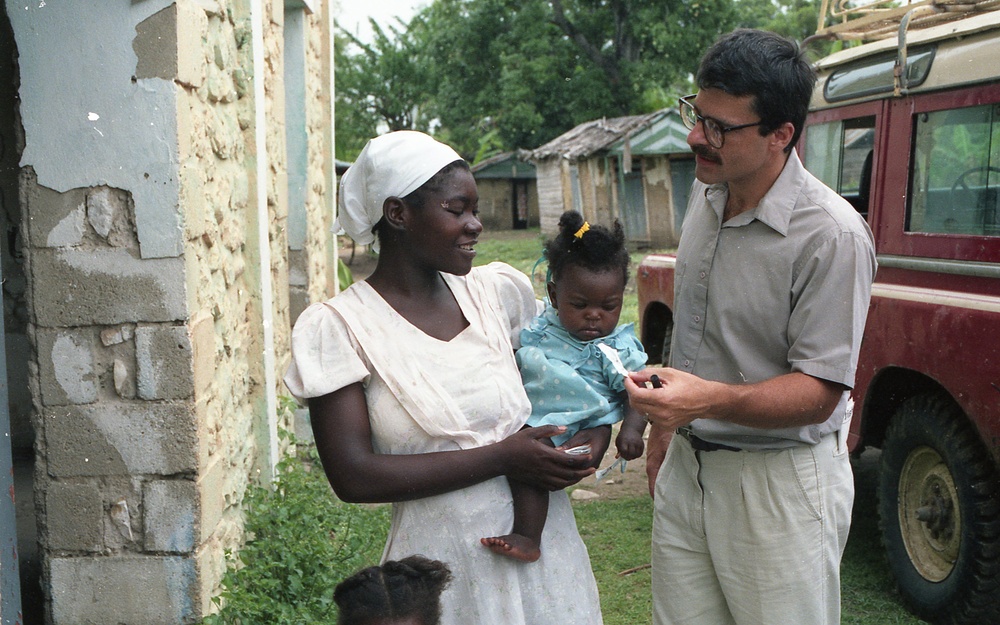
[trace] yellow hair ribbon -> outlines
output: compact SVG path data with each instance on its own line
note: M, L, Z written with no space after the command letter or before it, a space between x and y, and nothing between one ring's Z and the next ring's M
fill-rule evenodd
M583 225L580 228L573 236L578 239L582 239L583 235L590 230L590 226L588 222L584 221Z

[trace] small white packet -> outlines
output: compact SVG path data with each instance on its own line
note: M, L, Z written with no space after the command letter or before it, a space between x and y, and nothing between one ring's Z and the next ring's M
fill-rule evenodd
M848 397L844 418L841 427L837 433L838 437L837 443L838 447L838 455L848 451L848 437L850 432L854 406L854 401L852 397Z
M598 347L607 357L612 364L616 372L623 376L627 377L629 376L629 372L624 366L616 349L604 343L599 343Z
M595 474L595 481L599 482L615 469L615 468L620 466L621 473L624 473L626 468L627 462L623 457L618 457L612 464L605 468L598 470Z

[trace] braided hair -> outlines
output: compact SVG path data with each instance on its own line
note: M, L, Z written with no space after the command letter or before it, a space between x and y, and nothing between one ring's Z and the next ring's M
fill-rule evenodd
M417 618L422 625L438 625L440 617L440 594L453 578L447 564L416 555L361 570L337 585L334 592L334 600L339 609L338 625L372 625L391 619Z
M590 271L599 273L618 270L623 274L623 284L627 283L630 257L625 242L625 235L621 223L616 219L610 229L604 226L588 224L580 213L575 211L567 211L562 214L558 222L559 234L545 244L544 251L552 281L557 281L567 266L578 265Z

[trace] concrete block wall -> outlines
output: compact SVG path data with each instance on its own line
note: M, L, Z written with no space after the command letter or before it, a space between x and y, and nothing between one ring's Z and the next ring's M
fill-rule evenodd
M181 540L196 531L193 511L167 501L170 494L192 488L197 470L197 430L193 405L193 370L186 320L184 265L182 258L141 258L135 227L134 201L128 191L100 186L58 192L39 183L29 168L21 176L24 245L28 286L29 336L35 353L28 370L34 401L36 443L35 484L39 539L47 562L42 571L53 623L100 622L114 604L117 622L190 623L198 577L191 542ZM184 592L176 597L157 590L152 598L136 592L138 579Z

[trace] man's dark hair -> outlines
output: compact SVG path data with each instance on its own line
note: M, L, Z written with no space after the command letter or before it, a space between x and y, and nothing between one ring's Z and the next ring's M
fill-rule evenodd
M798 43L772 32L752 29L737 29L719 38L709 49L702 58L696 79L699 88L715 88L734 96L753 96L752 109L761 118L760 133L765 136L787 122L794 124L795 132L785 151L790 151L797 142L802 132L816 78L815 72Z

